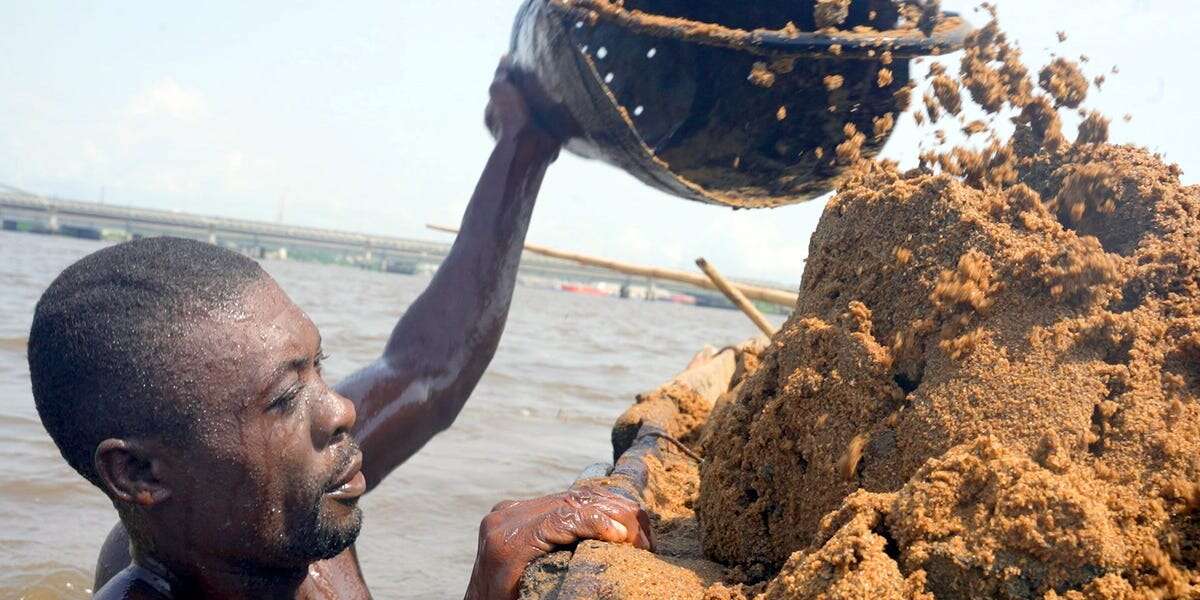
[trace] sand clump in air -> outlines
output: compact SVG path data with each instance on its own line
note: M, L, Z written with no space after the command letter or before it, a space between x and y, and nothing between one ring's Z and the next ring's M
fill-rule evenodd
M848 18L850 10L851 0L816 0L814 7L814 19L817 29L834 28L840 27Z
M806 598L1186 598L1200 595L1200 190L1180 183L1180 170L1140 147L1108 144L1108 119L1088 112L1071 140L1057 111L1078 108L1087 99L1088 81L1076 64L1059 58L1034 78L994 22L972 35L957 74L934 69L923 111L932 120L976 108L1014 118L1012 138L923 154L921 167L904 173L893 163L857 160L862 132L848 128L837 158L857 161L814 234L795 312L733 400L714 411L703 437L699 496L695 504L707 556L759 576L756 588L714 586L709 597ZM986 133L973 121L968 133Z
M1086 99L1089 86L1088 80L1081 72L1078 65L1064 58L1057 58L1048 66L1041 71L1039 79L1040 86L1055 99L1058 106L1077 108Z

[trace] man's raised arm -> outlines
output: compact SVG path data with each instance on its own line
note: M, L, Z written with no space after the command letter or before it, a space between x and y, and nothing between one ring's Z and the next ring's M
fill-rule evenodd
M456 241L426 290L415 300L396 325L380 359L341 382L336 389L355 403L358 417L354 435L363 449L364 469L369 489L455 420L495 353L506 321L527 228L544 173L557 156L560 142L533 123L530 110L502 64L492 85L486 123L498 140L467 208Z

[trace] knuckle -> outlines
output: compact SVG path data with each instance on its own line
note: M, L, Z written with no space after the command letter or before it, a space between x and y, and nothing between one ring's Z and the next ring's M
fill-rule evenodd
M536 549L539 552L548 552L561 542L563 541L563 533L555 530L549 530L545 524L531 532L528 541L529 547Z
M485 533L481 534L480 540L482 549L485 554L490 555L502 554L506 547L504 536L500 530L492 530Z
M503 527L504 519L500 513L496 512L492 512L481 518L480 529L481 535L484 535L494 531L498 531Z
M542 521L543 531L548 534L558 534L554 537L565 535L574 537L580 528L580 520L578 511L568 506L563 506L559 505L547 513Z
M558 505L547 515L556 523L568 523L574 519L578 512L575 508L568 505Z
M581 488L571 490L567 493L569 501L579 506L584 506L596 503L601 500L602 496L594 489L590 488Z
M588 510L581 514L582 519L586 524L589 531L597 532L606 529L610 526L612 519L598 510Z

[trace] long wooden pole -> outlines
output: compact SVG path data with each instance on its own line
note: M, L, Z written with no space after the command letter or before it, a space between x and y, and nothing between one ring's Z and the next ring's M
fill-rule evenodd
M532 253L575 262L579 264L607 269L630 275L680 282L711 290L718 290L715 284L706 276L690 272L642 266L586 255L563 251L533 244L526 244L525 249ZM798 301L798 294L775 289L736 283L729 284L743 293L746 298L780 305L790 309L794 308ZM439 232L458 234L458 229L431 224L426 227Z
M736 306L767 336L771 337L776 333L776 329L768 322L764 316L747 298L742 292L735 287L714 267L701 257L697 259L696 263L717 288Z

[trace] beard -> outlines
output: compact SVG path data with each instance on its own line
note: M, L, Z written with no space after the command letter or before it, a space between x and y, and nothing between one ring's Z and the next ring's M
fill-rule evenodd
M283 550L286 556L307 562L312 562L332 558L340 554L354 543L360 533L362 524L362 512L358 506L353 506L348 516L334 516L320 504L322 500L319 498L311 511L292 525L285 537Z
M289 518L283 540L284 555L297 560L312 562L335 557L353 544L361 531L363 517L361 509L356 503L341 509L329 505L337 502L324 497L331 487L334 478L348 466L357 450L357 446L349 444L332 476L321 481L312 481L305 485L299 505L305 508L292 512L293 517Z

